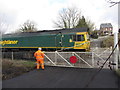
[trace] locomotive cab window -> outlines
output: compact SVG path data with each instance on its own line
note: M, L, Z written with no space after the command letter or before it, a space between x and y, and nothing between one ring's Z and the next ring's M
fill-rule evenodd
M72 38L73 41L85 41L84 35L73 35Z

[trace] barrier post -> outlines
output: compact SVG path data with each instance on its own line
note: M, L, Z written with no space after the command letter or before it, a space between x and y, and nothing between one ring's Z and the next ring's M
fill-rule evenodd
M114 63L117 65L114 65L114 69L117 70L118 68L118 57L119 53L118 55L119 49L117 43L118 45L118 33L116 31L114 34L114 49L116 45L117 45L117 46L114 53Z
M13 52L14 51L11 52L12 56L12 61L14 59Z

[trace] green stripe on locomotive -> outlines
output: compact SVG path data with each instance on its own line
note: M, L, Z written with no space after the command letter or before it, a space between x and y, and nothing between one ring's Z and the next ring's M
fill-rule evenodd
M62 34L64 35L57 34L59 35L53 34L49 34L47 35L31 36L17 37L2 38L2 41L0 41L0 44L2 44L2 47L5 48L30 48L41 47L48 48L63 47L70 47L74 46L74 43L73 42L69 42L69 41L71 37L70 35L72 34ZM62 44L60 43L61 41L62 43Z

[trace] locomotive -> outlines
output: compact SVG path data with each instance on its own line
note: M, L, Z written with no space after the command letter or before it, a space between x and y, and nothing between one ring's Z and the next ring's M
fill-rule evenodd
M90 49L90 40L88 32L89 28L82 27L84 28L77 28L63 29L51 30L47 30L32 32L26 32L11 34L6 34L2 36L2 41L1 39L0 43L2 50L28 50L35 49L41 47L43 50L48 51L65 50L73 50L82 51L80 50L89 51Z

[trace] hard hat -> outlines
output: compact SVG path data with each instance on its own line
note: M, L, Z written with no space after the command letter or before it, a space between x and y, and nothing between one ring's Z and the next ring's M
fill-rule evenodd
M39 46L38 50L42 50L41 46L40 48Z

